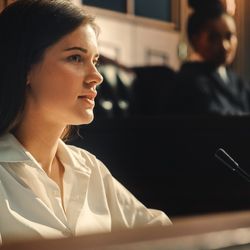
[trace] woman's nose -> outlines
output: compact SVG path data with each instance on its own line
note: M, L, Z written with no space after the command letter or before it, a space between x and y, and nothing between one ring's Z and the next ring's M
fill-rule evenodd
M103 81L103 77L100 73L95 66L93 67L86 80L86 83L97 86L98 85L100 85Z

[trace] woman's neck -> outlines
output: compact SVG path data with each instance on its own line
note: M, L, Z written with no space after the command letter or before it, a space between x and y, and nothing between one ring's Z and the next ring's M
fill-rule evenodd
M32 155L37 161L48 175L52 172L53 164L56 159L55 157L57 152L59 140L63 132L65 127L63 126L48 124L50 123L42 121L39 119L32 119L32 121L28 121L33 117L28 116L28 118L24 118L17 128L15 130L14 134L19 141Z

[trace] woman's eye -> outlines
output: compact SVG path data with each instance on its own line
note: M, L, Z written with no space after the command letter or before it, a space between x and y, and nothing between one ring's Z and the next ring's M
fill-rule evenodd
M97 69L101 64L101 62L97 59L93 61L93 63Z
M97 60L92 63L97 67L100 66L100 62Z
M83 58L79 55L73 55L69 57L68 56L68 61L72 62L79 63L83 62Z

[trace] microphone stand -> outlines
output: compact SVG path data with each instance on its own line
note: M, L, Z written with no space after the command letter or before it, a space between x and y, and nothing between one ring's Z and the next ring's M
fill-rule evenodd
M250 182L250 176L246 171L241 168L240 167L238 163L227 153L226 152L224 149L220 148L216 151L215 156L216 158L221 161L221 162L235 173L236 173L248 182Z

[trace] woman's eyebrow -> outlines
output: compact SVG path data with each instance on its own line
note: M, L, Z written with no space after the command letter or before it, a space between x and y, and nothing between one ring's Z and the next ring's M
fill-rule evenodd
M64 51L78 50L86 54L88 53L88 50L84 48L80 47L72 47L64 49ZM100 55L97 53L97 55L96 53L94 57L96 58L99 58Z
M84 53L88 53L88 50L84 48L80 47L69 47L71 48L67 48L63 51L79 50Z

